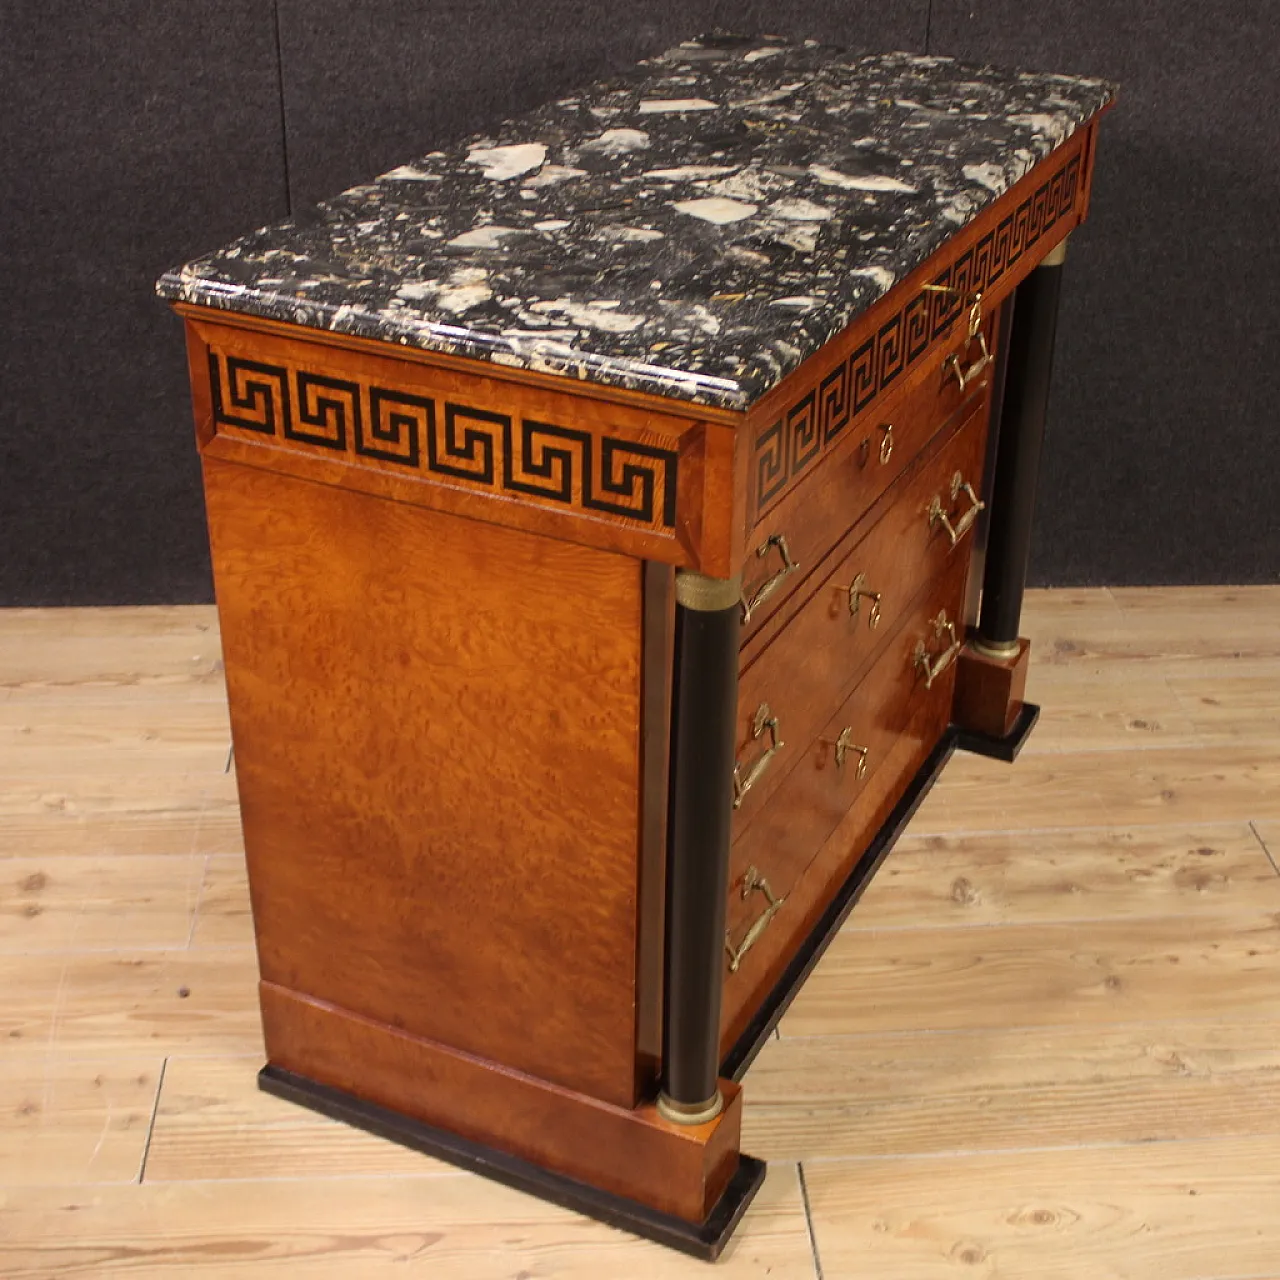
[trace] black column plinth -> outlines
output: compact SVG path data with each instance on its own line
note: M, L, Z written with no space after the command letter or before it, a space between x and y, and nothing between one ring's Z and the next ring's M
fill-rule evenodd
M1051 378L1066 241L1061 242L1016 290L995 465L977 641L978 649L1003 657L1016 652L1029 557L1033 515Z
M722 1106L718 1089L719 1033L724 965L724 945L737 704L738 655L740 640L740 584L683 572L676 579L675 666L668 843L663 1073L659 1109L670 1119L691 1124L712 1117Z

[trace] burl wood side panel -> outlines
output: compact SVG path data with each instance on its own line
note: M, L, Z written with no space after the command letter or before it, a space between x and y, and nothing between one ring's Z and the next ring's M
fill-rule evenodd
M642 565L624 557L205 457L206 493L250 882L263 978L390 1025L623 1106L633 1105L636 1091L636 910L639 854Z
M741 1094L736 1083L720 1081L726 1104L719 1118L699 1126L679 1126L664 1120L650 1103L628 1110L583 1097L441 1047L265 983L260 985L270 1062L393 1110L516 1155L599 1188L694 1222L703 1222L739 1165Z
M683 413L680 403L633 395L611 399L599 388L545 380L478 361L450 360L291 326L180 306L187 321L188 353L198 436L205 454L653 560L723 576L732 572L735 466L737 416L714 410Z

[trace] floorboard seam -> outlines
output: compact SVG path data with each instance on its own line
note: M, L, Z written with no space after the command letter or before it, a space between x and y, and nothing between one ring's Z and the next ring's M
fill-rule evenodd
M145 1173L154 1134L156 1120L169 1058L166 1056L162 1061L151 1115L143 1151L137 1181L141 1185L145 1180Z
M810 1200L805 1177L803 1164L797 1161L797 1172L813 1259L816 1280L824 1280L824 1274L816 1239Z
M1278 876L1280 876L1280 867L1264 839L1258 829L1255 822L1251 820L1249 824L1250 829L1265 855Z

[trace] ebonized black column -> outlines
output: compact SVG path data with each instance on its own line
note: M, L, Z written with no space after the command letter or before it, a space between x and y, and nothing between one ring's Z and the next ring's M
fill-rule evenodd
M670 1120L692 1124L710 1120L724 1105L718 1089L719 1029L724 968L724 944L737 703L737 679L740 636L740 583L682 571L676 578L675 666L668 843L663 1074L658 1109Z
M1017 653L1020 617L1029 559L1032 523L1052 370L1062 272L1066 251L1065 238L1016 290L996 456L976 648L992 656L1007 657Z

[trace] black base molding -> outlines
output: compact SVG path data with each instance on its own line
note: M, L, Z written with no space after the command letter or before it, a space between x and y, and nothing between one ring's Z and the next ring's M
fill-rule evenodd
M407 1117L269 1064L260 1071L257 1082L262 1090L325 1115L621 1229L707 1261L717 1259L765 1178L766 1163L744 1154L729 1185L703 1224L694 1224L542 1168L527 1161Z
M1011 763L1018 755L1039 718L1041 708L1035 704L1025 702L1009 733L1001 738L961 728L955 728L957 749Z
M1010 762L1017 756L1039 717L1040 706L1025 703L1010 733L1001 739L950 726L932 751L831 902L721 1064L721 1076L740 1080L861 896L956 748Z

